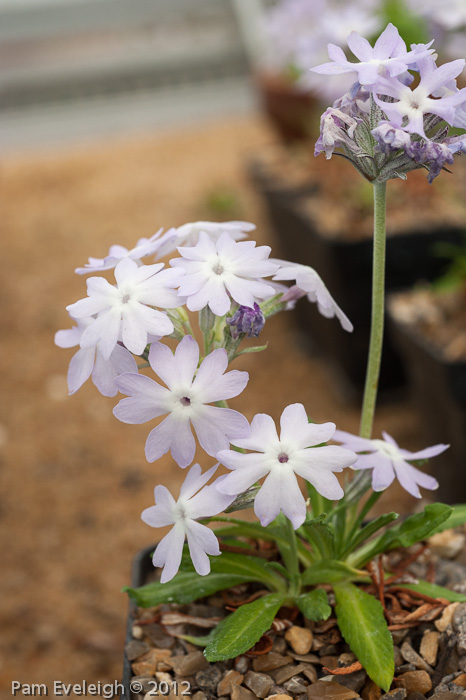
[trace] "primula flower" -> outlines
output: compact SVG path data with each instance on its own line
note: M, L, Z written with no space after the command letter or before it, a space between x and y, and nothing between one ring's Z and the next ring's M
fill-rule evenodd
M118 392L115 382L116 377L125 372L137 372L137 363L129 351L117 343L108 360L104 359L101 353L96 347L80 348L70 361L67 378L70 395L74 394L87 380L92 374L92 381L103 396L114 397ZM95 322L95 318L77 320L77 325L70 329L58 331L55 335L55 344L62 348L70 348L79 345L83 333L88 326Z
M115 268L116 286L110 284L104 277L93 277L87 280L88 297L66 307L71 316L76 319L84 319L97 315L97 319L84 330L81 339L81 347L86 348L97 346L104 359L108 360L118 341L122 341L126 348L137 355L142 355L151 335L160 337L171 334L175 328L166 314L151 307L174 308L182 305L183 301L172 287L178 286L182 272L171 269L162 270L163 264L150 265L139 267L135 261L125 257Z
M374 93L374 99L387 116L390 122L396 126L401 127L407 132L417 134L425 138L424 125L424 115L429 114L435 115L454 126L456 108L466 101L466 88L445 96L433 98L429 96L449 84L464 70L465 59L459 59L433 68L431 62L420 62L420 83L413 89L398 81L381 78L378 83ZM387 96L396 100L388 102L380 99L380 95Z
M255 452L244 454L231 450L223 450L217 453L217 459L233 472L218 483L218 491L231 495L243 492L258 480L267 476L255 499L254 510L262 525L266 526L282 511L296 530L306 519L306 503L298 485L296 475L301 476L312 484L320 494L329 499L339 499L345 494L333 472L339 472L356 461L357 455L345 449L333 446L316 446L331 439L335 431L335 423L314 424L309 422L303 405L296 403L285 408L280 419L281 432L279 438L273 418L265 414L257 414L252 420L250 437L232 440L234 446Z
M199 241L195 247L182 247L178 249L182 257L170 260L171 266L183 269L185 273L180 283L179 293L188 299L186 303L189 310L198 311L208 306L215 315L224 316L230 309L232 297L239 305L253 308L257 299L264 299L274 294L274 288L264 283L260 278L272 275L277 271L277 266L267 259L271 249L267 246L256 247L255 241L236 242L228 233L223 233L216 243L206 233L200 232Z
M145 375L126 373L117 378L116 384L120 391L130 397L120 401L112 413L123 422L133 424L144 423L168 413L167 417L151 431L147 439L145 451L148 462L153 462L170 450L173 457L180 467L185 468L193 462L196 444L191 429L192 424L202 449L214 457L219 450L226 449L233 438L243 438L249 434L249 424L243 415L231 409L207 405L213 402L221 401L235 397L245 388L249 378L247 372L235 370L224 373L228 365L227 352L223 349L218 349L206 356L198 370L199 350L197 342L190 336L185 336L176 349L175 354L166 346L158 342L152 344L149 353L149 362L153 370L168 387L163 387Z
M274 276L273 280L296 280L296 286L290 288L289 292L285 293L280 301L294 300L298 298L296 291L297 286L301 296L306 295L309 301L317 303L318 310L324 317L329 318L336 316L340 322L343 329L349 332L353 331L353 326L345 314L336 303L317 272L312 267L280 260L273 260L280 265L278 272Z
M141 515L142 520L152 527L162 527L173 524L174 526L158 545L153 556L153 564L157 567L164 567L161 576L161 584L171 580L179 570L185 537L187 538L190 555L197 573L202 576L210 573L210 562L207 555L220 555L218 540L210 528L197 522L197 518L205 518L219 514L232 503L234 497L221 494L216 490L216 482L208 486L204 486L217 470L218 464L203 474L198 463L191 467L181 488L179 497L176 502L166 487L159 485L154 489L155 505L145 509Z
M341 48L333 44L328 44L328 52L331 62L310 69L314 72L329 75L356 72L359 84L366 86L374 86L379 80L381 75L387 75L393 78L401 75L407 71L409 66L434 52L426 45L415 46L412 51L407 51L406 45L395 26L390 22L372 47L366 39L353 30L348 37L347 42L350 49L360 62L356 63L350 62Z
M383 432L383 440L362 438L344 431L337 430L332 438L344 446L359 453L363 452L368 454L359 454L357 462L351 466L353 470L373 469L372 478L372 489L377 492L385 490L396 478L404 489L414 497L421 498L419 486L431 490L439 488L436 479L408 463L414 460L423 460L437 455L445 451L450 445L438 444L413 453L401 448L391 436Z
M217 241L220 236L226 232L235 240L240 240L246 238L251 231L255 230L256 226L250 222L240 221L218 222L199 221L184 224L177 228L172 229L162 236L160 240L160 246L157 252L157 258L159 259L173 252L180 246L195 246L198 242L201 231L214 241Z
M330 159L335 148L345 147L355 154L359 154L363 151L354 139L354 132L359 122L351 116L336 108L329 108L321 115L320 124L320 134L315 146L314 156L324 151L327 159Z
M258 337L265 324L265 317L258 304L254 302L254 307L240 306L232 317L226 319L227 324L229 325L232 338L235 339L241 334L246 334L248 338L254 337Z
M88 262L83 267L74 269L76 273L81 275L93 272L102 271L106 271L115 268L120 261L125 258L129 258L138 263L144 258L155 253L160 246L161 240L162 228L150 238L141 238L133 249L129 249L120 245L112 245L109 250L108 254L103 258L99 258L89 257ZM164 233L164 237L172 235L173 229Z

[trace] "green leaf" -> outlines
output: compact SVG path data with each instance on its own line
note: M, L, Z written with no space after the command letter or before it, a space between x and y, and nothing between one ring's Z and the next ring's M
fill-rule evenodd
M358 568L362 566L379 554L398 547L409 547L431 535L451 514L452 508L444 504L437 503L426 506L423 512L412 515L398 525L391 528L383 534L365 545L349 557L347 561Z
M143 608L155 606L161 603L171 603L184 604L241 583L251 581L250 576L243 574L233 575L229 573L211 573L205 576L201 576L195 572L187 572L181 571L172 580L166 583L154 582L135 589L127 586L122 589L138 606Z
M240 351L235 353L234 359L235 359L240 356L245 354L261 352L267 349L268 345L268 342L267 344L260 346L254 346L246 348Z
M381 603L373 596L363 591L352 583L339 583L333 585L336 599L336 605L335 609L339 627L344 638L374 683L388 692L394 677L394 652L392 638L385 619Z
M209 643L204 652L207 660L211 662L221 661L235 657L247 651L269 630L276 615L287 596L276 594L270 594L248 604L243 605L217 625L213 640Z
M302 594L295 598L295 602L299 609L307 619L314 621L325 620L330 616L332 610L328 602L327 593L322 589L317 588L309 592Z
M249 581L257 581L262 583L273 590L284 590L284 585L283 578L270 567L267 562L257 557L237 553L223 552L221 556L211 558L211 571L220 574L227 574L233 576L240 575L244 577Z
M277 532L273 529L266 528L262 528L262 526L251 523L244 522L242 525L233 525L229 527L217 528L214 531L216 536L220 538L232 538L247 537L253 539L260 539L268 541L276 541L279 537Z
M336 560L324 559L317 561L307 568L302 575L302 583L306 585L313 585L325 583L333 584L342 581L356 580L367 576L367 572L357 570L351 567L347 564Z
M199 636L187 635L179 635L179 638L183 639L188 642L197 646L206 647L212 640L214 636L215 632L215 628L210 631L208 635Z
M323 558L332 558L334 555L334 534L330 526L323 522L326 516L327 515L323 514L313 520L307 521L302 525L299 531L320 555Z
M452 529L460 526L466 523L466 504L461 504L452 506L452 511L447 519L443 521L440 526L435 529L434 532L430 533L432 535L443 531L448 529Z
M435 598L443 598L452 602L466 602L466 595L456 592L438 585L420 580L417 584L397 584L397 586Z
M379 530L400 517L397 513L393 512L392 513L384 514L375 519L362 528L350 543L344 554L345 554L355 549Z

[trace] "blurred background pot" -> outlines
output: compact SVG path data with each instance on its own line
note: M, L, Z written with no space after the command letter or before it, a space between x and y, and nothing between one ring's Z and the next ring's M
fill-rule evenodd
M437 342L443 335L441 319L434 302L435 294L426 294L415 290L411 292L391 296L388 301L389 332L394 344L402 356L414 404L419 414L426 444L448 443L451 447L432 461L432 469L440 484L436 497L441 501L449 503L466 501L466 332L463 325L462 331L450 336L449 342L444 345ZM431 317L428 333L420 317L428 313ZM460 315L465 318L464 296L458 310ZM432 304L430 313L425 307Z
M350 188L340 173L341 160L314 161L312 170L306 161L299 166L295 160L288 169L284 164L291 159L282 155L274 161L270 157L257 160L250 167L251 176L261 195L282 256L287 259L309 265L316 269L333 296L355 326L352 335L343 331L337 322L330 322L319 314L314 305L299 303L296 309L298 330L303 340L318 350L334 364L347 391L356 396L360 395L364 384L370 329L372 272L372 186L362 180L351 181ZM424 173L411 173L412 188L407 181L402 183L404 197L414 198L414 206L407 208L410 218L401 217L397 201L396 183L389 182L388 192L394 191L387 218L388 225L386 271L386 289L391 291L409 288L419 280L433 280L446 266L445 260L435 255L433 248L438 241L457 243L461 238L464 208L434 212L435 203L424 204L421 210L416 204L416 197L429 187L415 176L425 177ZM404 372L399 353L390 338L385 337L380 387L385 393L404 383ZM338 186L343 189L343 199L337 191ZM433 197L436 193L432 189L427 191Z

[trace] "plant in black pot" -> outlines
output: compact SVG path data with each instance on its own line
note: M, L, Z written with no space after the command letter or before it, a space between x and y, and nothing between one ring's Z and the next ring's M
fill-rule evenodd
M466 237L463 246L443 245L438 247L438 253L450 258L451 263L447 272L434 283L391 296L388 305L391 333L402 354L406 367L413 398L421 416L424 433L434 439L440 432L451 444L450 458L447 462L440 457L439 462L435 467L439 473L445 474L440 491L442 498L448 502L466 498L466 485L464 477L464 466L466 457Z
M261 352L265 347L248 345L248 339L259 336L265 322L306 295L326 318L336 316L347 332L353 327L315 270L299 263L270 258L270 248L244 239L254 226L241 222L188 224L140 241L132 251L115 245L104 259L91 258L79 273L108 272L115 275L115 285L100 275L88 278L88 296L66 307L76 326L55 336L58 346L80 346L69 366L70 393L74 393L90 377L105 396L125 395L114 408L116 418L127 424L151 424L144 451L151 464L169 451L177 468L188 469L178 495L163 485L155 485L153 504L148 499L141 517L151 528L170 527L156 547L151 560L160 571L160 579L128 593L140 607L135 642L125 650L134 674L126 691L134 697L192 692L236 699L275 695L354 698L358 693L344 685L358 673L357 689L377 696L401 686L403 698L416 687L424 693L449 676L445 666L466 653L463 642L446 633L437 646L448 649L439 671L418 658L414 640L398 653L428 667L400 661L392 634L442 617L463 631L465 605L465 595L433 584L428 571L425 579L406 577L407 565L424 551L409 549L429 536L465 523L466 507L435 503L400 521L397 513L386 513L366 522L381 493L396 480L414 497L421 498L420 488L435 490L439 483L419 468L426 459L442 454L449 447L442 443L412 452L400 447L391 436L372 437L384 324L385 194L387 180L425 164L432 179L464 142L436 129L438 117L455 122L466 95L452 86L464 60L438 68L428 46L418 45L409 52L394 26L389 25L373 48L359 35L352 36L352 44L364 47L365 59L350 65L334 50L335 65L358 74L358 83L337 108L325 111L319 145L329 155L337 147L372 184L374 192L374 247L371 337L359 436L353 435L329 423L312 422L304 405L295 402L283 408L279 429L268 413L256 413L251 423L228 403L246 389L249 374L235 367L245 352ZM408 86L407 70L419 70L424 95ZM252 507L258 523L229 515ZM177 252L168 265L143 263L149 255L159 259ZM321 650L319 679L311 649ZM197 444L203 450L202 465L193 462ZM434 100L427 95L444 87L449 92ZM287 631L281 643L270 635ZM149 636L157 641L151 650L145 640ZM189 626L205 630L194 635ZM462 670L453 668L454 681ZM448 651L454 642L456 658ZM219 463L227 469L220 476Z

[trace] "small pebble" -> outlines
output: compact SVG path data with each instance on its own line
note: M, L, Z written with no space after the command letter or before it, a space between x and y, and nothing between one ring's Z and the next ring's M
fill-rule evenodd
M206 659L201 651L194 651L182 656L178 656L172 657L172 663L175 673L183 677L193 675L199 671L209 666L209 663Z
M439 632L443 632L452 621L453 615L456 609L461 603L455 602L447 606L443 612L441 617L434 623L436 628Z
M319 681L307 687L308 698L311 700L351 700L358 697L357 693L339 684L332 681Z
M421 641L420 648L420 654L430 666L434 666L436 662L437 658L439 643L439 632L432 630L425 630Z
M231 700L256 700L256 696L250 691L245 687L234 684L231 688Z
M412 647L408 641L404 641L402 645L400 650L404 660L413 665L418 669L423 670L431 674L433 671L431 667Z
M407 691L405 687L400 688L396 688L386 693L381 696L381 700L405 700L407 695Z
M466 539L465 534L451 530L445 530L444 532L438 533L429 538L429 546L432 551L439 556L445 559L454 559L461 551L465 545Z
M142 627L136 624L132 626L132 637L137 640L141 640L144 635L144 631Z
M302 678L296 677L298 676L294 676L289 680L284 685L285 690L293 696L304 693L306 693L307 687Z
M217 696L227 695L231 695L231 689L234 684L240 685L243 681L243 675L235 670L229 670L224 676L218 683L217 688Z
M306 654L311 650L313 639L313 632L309 629L297 626L294 626L286 631L285 636L286 640L297 654Z
M289 656L283 656L273 652L260 656L256 657L253 661L253 667L254 671L259 672L267 672L287 665L294 660Z
M453 681L454 684L466 689L466 673L462 673L454 680Z
M216 689L222 677L222 672L218 666L214 664L210 664L210 666L197 672L195 675L195 680L199 688L204 691L213 693ZM233 671L232 673L237 673Z
M269 675L262 673L257 673L253 671L249 671L244 678L244 685L248 687L258 698L264 698L268 695L273 684L273 679Z
M126 644L125 648L125 652L126 656L129 661L133 661L142 656L150 650L150 647L144 642L139 641L135 640L132 640Z
M424 694L428 692L432 689L432 681L428 673L423 670L418 670L416 671L412 671L401 674L398 678L406 689L408 693L417 692Z
M291 679L293 676L298 675L303 672L306 668L305 664L291 664L272 672L271 674L276 683L280 685Z
M360 694L363 700L380 700L382 693L382 689L374 683L371 679L367 679L367 680Z
M137 676L154 677L156 670L156 666L153 662L143 661L137 661L132 664L132 669L133 673Z

